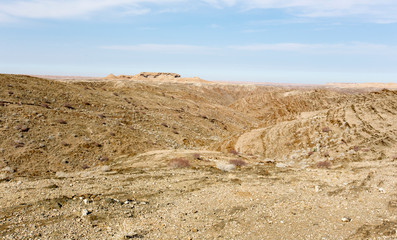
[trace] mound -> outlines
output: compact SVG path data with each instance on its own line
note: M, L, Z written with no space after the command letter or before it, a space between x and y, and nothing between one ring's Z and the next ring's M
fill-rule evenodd
M298 119L283 122L261 129L257 129L242 135L238 140L235 147L239 152L254 154L261 154L268 158L281 159L287 162L304 164L305 162L326 161L338 162L347 161L357 161L375 159L393 158L397 144L397 132L392 129L397 129L397 122L393 120L397 112L397 91L385 91L354 96L340 103L338 107L328 110L306 113L302 113Z
M54 174L58 171L71 171L103 164L122 154L134 154L157 149L190 148L208 147L219 144L232 133L228 130L241 131L243 126L249 123L241 117L233 116L233 111L219 106L214 108L208 107L218 100L214 98L219 95L198 96L195 86L181 86L169 85L153 86L142 83L132 83L123 88L115 87L114 83L94 82L80 82L66 83L19 75L0 75L0 115L1 130L0 143L0 168L9 167L19 175L39 175Z
M117 78L114 74L110 74L106 76L105 79L113 79Z

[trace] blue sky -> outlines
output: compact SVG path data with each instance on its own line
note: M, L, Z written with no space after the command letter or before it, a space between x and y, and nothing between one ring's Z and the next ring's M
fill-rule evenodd
M183 0L0 0L0 73L63 75L103 76L110 74L134 74L144 71L156 71L175 72L187 77L197 76L210 80L299 83L354 82L397 82L397 1L393 0L200 0L195 1Z

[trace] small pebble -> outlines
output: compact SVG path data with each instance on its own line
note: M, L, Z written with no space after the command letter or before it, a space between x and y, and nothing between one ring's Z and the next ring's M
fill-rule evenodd
M86 209L83 209L82 212L82 216L86 216L90 214L91 212Z
M344 217L340 220L342 220L342 222L350 222L353 220L349 217Z

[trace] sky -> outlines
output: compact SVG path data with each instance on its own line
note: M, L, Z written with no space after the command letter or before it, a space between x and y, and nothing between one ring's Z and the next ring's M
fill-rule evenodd
M143 71L158 72L176 72L187 78L197 76L207 80L294 83L361 82L397 82L397 0L198 0L194 1L184 0L0 0L0 73L34 74L39 75L105 76L111 73L133 75Z

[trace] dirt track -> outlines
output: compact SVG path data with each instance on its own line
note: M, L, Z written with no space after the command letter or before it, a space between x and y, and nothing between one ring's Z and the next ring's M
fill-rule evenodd
M69 83L15 75L0 75L0 207L0 236L5 239L115 239L132 238L155 239L395 239L397 223L396 161L397 157L397 92L387 90L366 93L365 91L303 88L298 89L205 83L192 83L129 81L75 81Z

